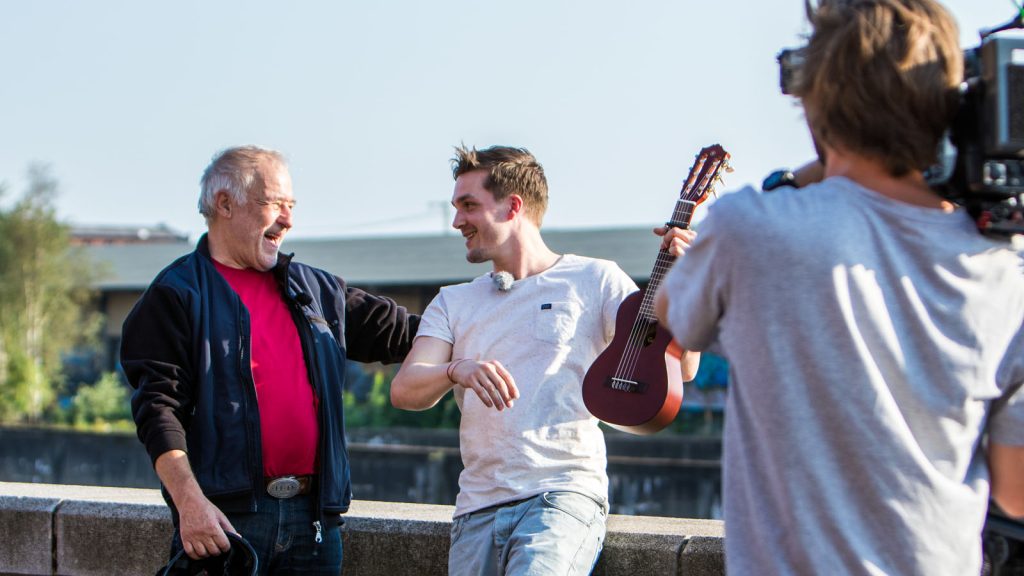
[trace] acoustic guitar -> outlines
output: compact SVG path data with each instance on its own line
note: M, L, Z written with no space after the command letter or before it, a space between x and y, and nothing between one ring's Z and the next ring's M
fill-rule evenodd
M646 289L633 293L622 302L617 314L614 339L589 368L583 383L583 398L587 408L594 416L617 429L634 434L652 434L666 427L677 416L683 397L683 386L680 362L682 351L669 332L659 325L654 315L654 295L665 274L676 260L668 250L660 249ZM668 226L688 228L695 208L712 193L724 170L729 170L728 162L730 155L720 145L716 144L700 150L683 186Z

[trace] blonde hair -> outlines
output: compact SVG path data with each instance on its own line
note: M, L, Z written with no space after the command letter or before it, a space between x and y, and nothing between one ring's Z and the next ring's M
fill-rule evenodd
M804 0L812 30L793 93L801 99L812 133L820 143L879 159L895 177L926 168L935 162L940 139L952 121L958 106L958 87L962 81L963 59L956 22L943 6L932 0L820 0L816 7Z

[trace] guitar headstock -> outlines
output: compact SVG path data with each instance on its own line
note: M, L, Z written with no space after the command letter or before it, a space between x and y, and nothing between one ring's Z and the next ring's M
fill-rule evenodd
M729 161L731 155L718 144L702 148L697 155L694 163L680 193L680 199L691 201L698 205L706 200L709 195L714 194L716 185L722 181L722 173L732 171Z

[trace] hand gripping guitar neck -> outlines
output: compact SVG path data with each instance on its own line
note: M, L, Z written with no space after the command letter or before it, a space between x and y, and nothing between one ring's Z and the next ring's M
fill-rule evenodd
M660 250L646 289L632 294L623 301L618 311L614 339L589 368L583 383L583 399L591 414L615 428L634 434L651 434L666 427L677 415L683 396L682 372L680 364L681 350L666 330L659 326L654 314L654 295L664 276L676 259L666 250ZM716 144L701 150L683 187L668 226L688 228L695 207L704 201L713 190L723 170L728 170L729 154Z

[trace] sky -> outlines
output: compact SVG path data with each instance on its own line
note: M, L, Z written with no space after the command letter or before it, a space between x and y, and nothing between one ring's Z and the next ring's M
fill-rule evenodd
M549 181L551 203L543 225L549 229L656 226L670 216L682 182L700 148L718 142L731 153L733 172L725 176L722 192L758 182L773 169L798 165L814 156L800 108L778 90L777 52L800 45L807 31L802 0L692 2L688 0L528 0L497 2L483 0L271 1L0 0L0 183L6 190L0 205L11 203L26 188L29 165L46 164L59 183L58 218L73 225L167 226L196 238L206 227L196 208L199 178L214 152L236 144L257 144L281 150L289 159L297 201L292 238L450 233L451 159L455 145L483 147L498 144L526 147L541 160ZM1017 14L1012 0L950 0L945 3L960 23L962 46L976 46L978 29L1004 23Z

